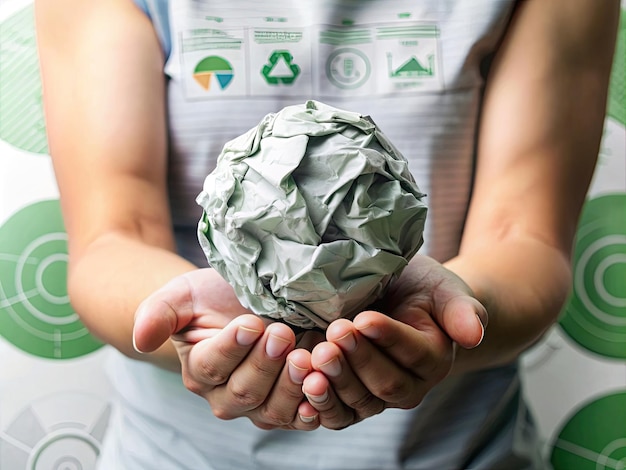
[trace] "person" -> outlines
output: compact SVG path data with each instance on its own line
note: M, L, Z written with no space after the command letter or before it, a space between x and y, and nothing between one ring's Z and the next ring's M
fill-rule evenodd
M108 373L119 395L100 458L103 469L383 469L540 468L531 417L520 393L517 358L554 323L571 283L570 255L577 221L594 168L600 140L620 5L618 0L378 1L273 2L186 0L111 0L105 1L37 0L35 9L48 137L68 236L68 288L73 307L90 330L112 348ZM379 308L331 323L326 332L310 331L298 336L285 323L265 321L242 307L230 287L207 263L197 243L196 228L201 212L194 200L224 143L252 127L266 114L311 98L372 117L405 156L429 206L425 245L385 295ZM291 72L268 73L281 56ZM198 66L204 56L224 60L212 68Z

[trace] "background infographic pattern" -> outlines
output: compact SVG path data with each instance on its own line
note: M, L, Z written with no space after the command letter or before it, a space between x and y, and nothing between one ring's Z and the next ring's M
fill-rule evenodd
M67 271L67 243L56 192L40 189L53 185L54 177L49 160L41 102L41 89L34 32L32 0L0 0L0 195L0 470L93 469L111 412L103 361L108 351L89 334L69 305L65 283ZM572 293L537 367L541 372L532 404L539 414L554 403L566 402L557 420L541 428L547 462L554 470L591 469L626 470L626 282L626 171L613 171L624 167L626 149L613 144L626 141L626 13L623 9L607 112L607 126L614 140L606 139L597 174L603 178L591 193L580 221L574 255L575 278ZM302 93L299 83L311 78L303 64L295 59L301 37L291 45L289 57L273 53L284 50L262 35L257 42L265 47L254 65L262 86L281 86L289 93ZM347 56L340 61L342 78L361 79L368 67ZM31 173L29 184L6 175L18 163L32 171L26 160L42 162ZM393 72L404 71L401 59L392 57ZM587 385L589 375L595 378L593 392ZM236 83L214 82L230 90ZM547 385L544 378L553 377L555 382ZM291 73L278 61L283 58ZM260 74L268 64L267 76ZM296 74L294 64L302 65ZM276 57L276 64L267 58Z
M49 200L31 204L13 215L0 226L0 323L0 335L24 351L42 357L57 359L71 358L90 353L102 346L87 331L70 305L66 287L67 269L67 236L64 229L58 200Z
M86 470L95 468L104 434L110 418L111 406L105 402L86 394L66 393L46 396L26 406L4 430L0 432L0 468L8 470L26 469L31 470Z
M607 115L622 125L626 127L626 10L622 8L621 19L618 34L616 51L612 70L607 111Z
M585 206L579 226L574 256L574 281L573 292L560 320L561 327L580 345L597 354L626 360L626 194L614 194L591 199Z
M559 432L551 456L551 463L555 469L598 470L626 470L626 392L610 394L592 401L575 412L572 417Z
M47 143L42 105L42 95L36 46L36 40L33 24L33 8L31 4L27 4L24 8L18 10L6 18L1 18L0 37L0 107L2 114L0 121L0 138L16 147L35 153L47 154Z

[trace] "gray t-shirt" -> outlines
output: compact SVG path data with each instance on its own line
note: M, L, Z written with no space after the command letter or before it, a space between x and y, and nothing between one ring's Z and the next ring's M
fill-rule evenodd
M443 262L457 253L470 194L474 167L475 134L484 82L482 67L499 43L514 6L514 0L397 0L341 1L315 0L259 2L239 0L176 0L136 0L137 4L149 15L161 40L166 57L170 141L169 182L171 205L179 251L199 266L207 266L195 233L202 209L194 202L224 143L256 125L265 114L312 99L372 117L398 149L405 155L429 207L423 252ZM180 376L131 360L113 351L109 371L120 398L118 412L110 427L101 458L103 469L352 469L497 469L538 468L532 423L520 394L516 364L451 378L433 389L415 410L389 410L339 432L321 429L312 432L262 431L245 419L223 421L214 417L205 401L184 389Z

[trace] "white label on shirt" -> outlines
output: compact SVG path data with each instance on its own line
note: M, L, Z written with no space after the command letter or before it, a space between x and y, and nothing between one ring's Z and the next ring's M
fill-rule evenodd
M213 18L208 26L183 29L178 35L182 78L186 97L190 99L203 99L231 97L310 96L332 97L384 95L435 91L443 88L440 69L439 29L435 23L402 22L383 24L328 26L324 25L302 26L286 17L267 17L261 22L257 17L249 22L256 24L234 26L238 21L229 20L225 26Z

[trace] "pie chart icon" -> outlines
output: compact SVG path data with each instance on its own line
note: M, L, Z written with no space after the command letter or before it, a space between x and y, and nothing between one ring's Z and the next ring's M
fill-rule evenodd
M213 85L217 85L218 88L223 90L230 84L234 76L231 64L224 58L217 56L210 56L201 60L196 66L193 73L194 80L205 90L209 91Z

